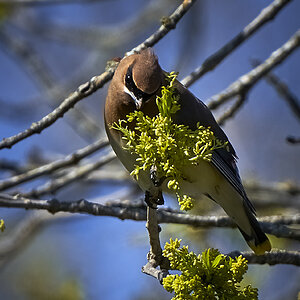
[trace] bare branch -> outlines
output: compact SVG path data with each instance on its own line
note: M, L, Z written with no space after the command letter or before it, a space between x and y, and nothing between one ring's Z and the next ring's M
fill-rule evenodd
M102 156L100 159L95 162L90 163L79 166L66 174L56 179L51 180L43 185L27 193L21 194L26 197L31 197L38 198L44 195L48 194L52 194L74 182L83 178L88 175L92 172L96 170L105 165L111 161L116 158L115 153L111 151L106 155Z
M270 85L274 87L277 92L287 103L290 107L295 116L297 117L298 121L300 121L300 103L296 96L291 92L286 84L280 80L281 79L274 74L270 72L264 76L266 80ZM252 65L255 67L261 63L259 60L255 59L253 60L252 61Z
M43 229L45 224L50 221L56 221L59 219L66 219L65 213L54 218L50 215L45 212L35 211L24 218L19 222L7 236L1 238L0 247L0 266L3 270L4 265L8 263L10 259L11 259L26 246L39 231Z
M20 61L25 68L33 77L35 82L37 82L45 91L45 97L40 97L50 105L51 109L60 104L59 98L62 93L62 90L57 88L57 83L50 69L41 57L39 53L26 41L20 38L17 39L4 29L0 30L0 39L6 47L10 55L12 52ZM71 128L75 130L76 133L86 139L87 137L91 140L99 135L100 129L98 125L82 107L80 110L74 107L69 116L72 119L66 121L72 124Z
M292 251L282 250L273 249L272 251L259 256L256 255L252 252L244 252L234 251L226 255L233 258L237 257L241 255L247 259L249 264L267 264L271 265L282 264L290 264L298 266L300 266L300 252L296 251Z
M268 208L272 207L273 208L277 207L293 209L300 210L300 191L299 186L288 182L282 182L267 184L263 184L263 185L255 183L249 183L245 182L246 191L249 197L254 204L256 208Z
M55 171L59 169L71 166L78 163L79 161L88 156L108 145L108 141L105 139L100 139L94 143L87 146L74 152L75 153L70 154L63 159L58 160L31 170L13 177L0 181L0 191L10 188L38 177L50 174Z
M227 120L233 117L242 106L246 100L246 98L247 98L245 94L240 94L242 95L238 95L237 98L236 102L226 111L223 114L217 121L220 126L224 125Z
M300 144L300 137L289 136L286 138L287 142L289 142L291 144Z
M220 93L216 95L209 99L208 107L211 109L215 109L226 102L231 98L239 94L246 94L255 84L259 80L271 70L276 66L286 59L290 54L300 46L300 30L298 30L284 45L272 53L270 57L261 64L246 74L242 76L228 87Z
M253 34L265 24L270 21L273 20L283 7L291 1L289 0L275 0L268 6L261 11L260 14L237 35L220 49L216 52L207 58L201 66L196 69L189 75L182 80L182 84L188 87L205 74L210 71L211 71L219 64L232 52Z
M161 25L159 29L142 43L141 44L134 48L129 52L127 52L125 56L127 56L140 51L149 47L151 47L163 38L170 30L175 29L176 25L178 22L185 14L191 7L196 1L197 0L184 0L182 4L178 6L178 8L168 17L164 17L163 25Z
M143 203L137 204L130 204L132 202L102 205L97 203L92 203L85 200L81 200L74 202L60 202L57 200L36 200L16 195L14 196L0 193L0 207L10 207L30 209L36 209L47 210L52 213L62 212L81 213L102 216L110 216L119 218L123 220L126 219L141 221L146 220L146 207ZM227 216L200 216L192 215L164 208L159 208L157 211L158 222L161 223L184 224L203 228L216 227L235 228L236 224ZM300 240L300 234L299 230L286 227L285 225L300 224L300 214L289 216L274 216L258 218L263 230L267 233L272 234L278 237Z
M17 174L24 172L26 170L17 162L4 159L0 159L0 170L3 171L9 171L14 173Z
M111 79L113 75L113 71L107 71L99 75L94 77L89 81L83 84L73 93L68 97L54 110L46 116L39 121L33 124L26 130L8 138L4 138L0 143L0 149L7 148L11 148L13 145L34 134L40 133L40 132L54 123L58 119L64 116L65 113L74 106L77 102L93 93Z
M146 274L154 277L162 283L163 278L169 274L167 270L171 268L170 267L168 259L162 256L162 249L160 243L159 234L161 229L158 224L157 213L157 209L147 206L147 218L146 227L148 231L150 244L150 250L147 256L148 263L142 268L142 272ZM155 269L159 266L162 269L160 270Z
M95 92L111 79L118 64L115 64L99 76L95 76L87 82L83 84L60 104L56 109L39 121L31 125L28 129L13 136L3 139L0 143L0 149L7 148L11 148L15 144L32 135L39 133L46 128L53 124L56 120L60 118L79 101ZM196 0L189 0L182 3L168 19L167 23L163 25L153 34L141 44L126 54L126 55L143 50L147 47L151 47L164 37L170 30L175 28L175 26Z

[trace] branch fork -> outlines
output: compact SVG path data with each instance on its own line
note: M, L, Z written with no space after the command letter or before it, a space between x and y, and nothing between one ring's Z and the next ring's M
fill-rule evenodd
M170 268L169 260L162 255L162 250L160 242L159 235L161 228L158 223L157 210L157 203L161 200L157 197L155 203L153 203L154 198L149 192L145 192L145 200L148 205L147 208L147 218L146 227L148 231L150 244L150 250L147 256L148 263L142 267L142 272L155 278L162 284L163 279L169 274L168 271ZM158 266L161 269L157 269Z

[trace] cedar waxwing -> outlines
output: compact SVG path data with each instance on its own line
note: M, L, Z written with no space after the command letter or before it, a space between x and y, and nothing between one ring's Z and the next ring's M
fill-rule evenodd
M211 129L219 140L228 141L228 149L222 148L213 151L211 162L202 160L197 165L187 167L182 171L185 179L180 182L180 188L184 193L197 199L203 194L219 204L230 217L234 220L249 246L258 255L271 250L271 245L255 217L255 209L247 197L240 178L236 163L236 153L222 129L218 125L209 109L177 80L175 85L179 98L178 102L180 109L173 118L175 123L189 126L194 131L197 127L197 123ZM136 110L140 110L145 114L153 118L158 112L155 96L160 95L165 76L152 49L148 49L122 59L117 68L109 87L105 107L105 125L110 144L118 157L129 172L133 171L136 163L136 157L128 151L123 149L124 143L121 132L110 127L120 120L127 120L126 115ZM150 172L140 171L137 181L140 187L146 192L159 198L162 191L169 192L165 184L157 185L150 176ZM134 129L134 125L130 128L130 123L129 128Z

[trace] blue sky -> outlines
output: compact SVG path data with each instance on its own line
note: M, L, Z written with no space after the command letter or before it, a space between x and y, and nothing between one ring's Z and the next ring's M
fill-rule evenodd
M161 289L151 278L141 273L141 267L146 261L148 245L144 222L122 221L106 217L74 216L74 220L46 226L0 275L0 290L5 291L4 298L9 299L12 292L12 281L5 285L7 278L15 278L22 267L26 268L26 261L34 261L34 256L50 261L66 277L74 275L81 283L88 299L133 299L144 290L150 293L149 286ZM293 115L287 105L268 84L261 80L250 93L247 101L237 115L223 127L239 155L239 166L242 177L255 179L260 182L287 181L300 182L300 170L299 147L287 144L284 139L289 135L299 136L300 129L299 122ZM168 71L177 70L181 79L202 63L204 59L217 50L247 25L270 1L252 0L211 0L198 2L173 31L154 47L162 67ZM206 75L192 86L191 90L196 96L204 101L228 86L233 81L251 69L250 58L264 60L293 35L299 27L300 1L292 1L274 20L266 25L233 53L214 71ZM89 56L101 51L98 61L93 68L87 70L81 82L89 80L92 76L103 72L106 60L123 54L142 41L157 28L161 16L157 14L157 21L139 35L110 52L101 48L92 50L85 45L78 46L59 42L17 29L11 31L28 41L41 56L61 84L82 70ZM86 27L107 28L111 26L115 28L134 17L149 1L128 1L114 0L85 5L48 5L22 8L11 16L16 25L20 15L32 16L44 21L46 25L54 23L74 28ZM22 130L51 111L48 105L42 100L39 86L17 59L8 53L0 42L0 62L1 102L40 107L31 117L29 108L24 121L0 115L0 138L12 135ZM74 134L73 128L61 119L41 134L17 144L10 150L1 150L0 158L23 161L32 148L38 146L47 157L59 157L86 145L86 141ZM296 267L284 266L267 267L263 266L250 267L258 269L266 278L261 299L267 299L280 282L283 294L290 280L286 274L300 275ZM300 68L300 57L297 51L274 71L289 87L295 95L300 96L299 72ZM63 198L82 197L90 199L124 188L123 184L109 185L101 184L89 188L71 187L56 196ZM102 110L107 87L84 100L84 104L98 122L103 127ZM19 210L1 210L1 217L5 218L9 229L16 224L12 214L23 215ZM165 15L175 8L176 1L161 13ZM231 245L225 242L224 249L230 251ZM217 233L212 237L212 243L221 235ZM70 91L75 90L79 83L71 87Z

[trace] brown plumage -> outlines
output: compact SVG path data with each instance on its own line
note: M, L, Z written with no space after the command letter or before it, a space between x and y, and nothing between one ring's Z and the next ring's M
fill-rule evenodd
M176 91L179 95L180 110L174 115L174 122L188 126L192 129L196 129L197 123L211 129L217 138L223 141L228 141L228 149L219 149L214 151L211 162L203 161L196 166L185 167L182 171L185 179L180 182L181 190L187 194L197 199L204 194L222 206L224 210L236 223L248 244L258 255L270 250L271 246L268 239L261 229L255 217L255 210L248 199L241 182L236 164L236 154L226 135L216 122L210 110L181 84L176 80ZM165 76L152 49L147 49L138 54L132 55L121 60L109 87L105 107L105 124L108 137L112 147L123 164L131 172L134 168L136 161L136 156L124 150L122 137L120 132L111 128L111 124L126 119L126 115L135 110L140 110L151 117L155 116L158 112L156 104L156 96L160 94L161 87L164 83ZM150 192L153 196L158 195L166 189L165 183L159 186L155 185L150 177L150 171L139 173L138 184L145 192ZM131 129L134 129L134 124L131 124Z

